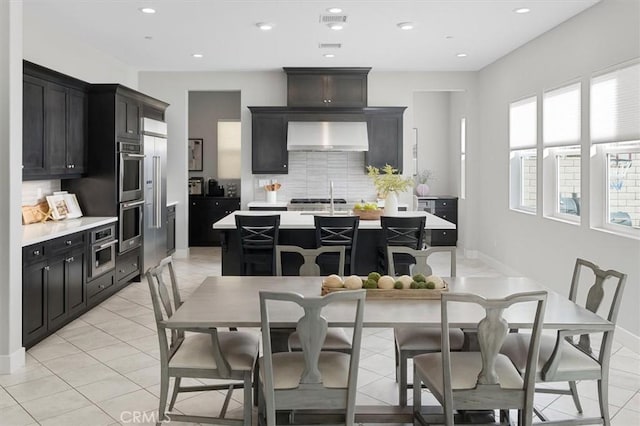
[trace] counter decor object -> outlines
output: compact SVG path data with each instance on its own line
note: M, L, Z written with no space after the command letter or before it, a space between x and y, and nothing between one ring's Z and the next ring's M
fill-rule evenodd
M353 214L359 216L361 220L379 220L383 213L383 209L377 207L377 203L367 203L363 204L359 203L356 203L353 208Z
M428 195L430 191L430 188L427 181L434 179L432 170L427 169L414 176L415 191L416 195L423 197Z
M383 173L377 168L370 165L367 168L369 177L371 177L378 193L385 197L384 215L389 216L396 216L398 213L398 200L397 196L398 192L406 191L413 183L413 179L409 178L404 178L402 175L398 174L398 170L387 164L382 170Z
M405 275L399 277L395 277L387 275L382 276L376 272L372 272L367 277L362 277L355 275L348 276L343 279L337 275L330 275L322 280L322 285L321 294L325 295L333 292L348 291L364 288L367 292L366 299L385 299L389 300L406 299L440 299L443 292L447 292L449 288L448 284L440 276L432 275L426 277L420 273L413 276Z
M276 197L277 190L281 189L281 184L280 184L276 182L264 186L265 192L266 190L266 195L267 203L271 203L272 204L277 202L277 195Z

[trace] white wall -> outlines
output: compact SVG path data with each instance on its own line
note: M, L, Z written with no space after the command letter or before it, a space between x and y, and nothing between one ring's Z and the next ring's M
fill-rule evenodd
M174 162L169 172L168 197L181 203L177 210L177 246L178 250L187 248L186 222L187 180L187 104L188 92L196 90L212 91L241 90L242 148L242 161L243 167L241 192L243 206L254 199L254 185L250 169L251 159L251 116L247 106L286 106L286 75L281 71L266 72L141 72L139 76L139 87L141 91L171 104L167 111L167 120L169 128L169 156ZM404 119L404 140L409 140L413 121L413 93L417 91L448 91L465 90L473 96L474 73L460 72L377 72L373 71L369 74L368 97L370 106L408 106ZM405 168L409 168L411 156L411 146L405 143L404 150Z
M80 40L60 34L58 28L52 27L56 23L34 21L29 18L29 14L25 12L24 23L24 59L90 83L117 83L122 84L133 89L137 89L138 83L138 74L136 69L84 43Z
M219 120L240 120L241 100L240 91L205 91L191 91L189 95L189 103L188 126L189 138L203 138L203 172L189 172L189 176L205 177L205 184L210 177L220 181L218 174L218 154L217 133Z
M480 128L474 130L481 148L470 162L473 166L470 180L477 183L478 195L469 207L474 213L469 226L479 230L477 248L492 259L535 279L563 294L567 294L575 257L586 258L604 267L626 272L629 276L619 318L619 325L637 336L640 332L640 319L637 306L640 299L640 241L590 229L588 208L583 209L582 225L577 226L543 218L540 213L533 215L519 213L509 210L508 103L526 95L541 94L543 90L576 78L582 78L583 85L588 85L591 73L640 55L640 3L636 1L605 0L485 68L479 74ZM583 161L583 203L589 204L588 160ZM588 157L588 139L584 136L583 157ZM588 119L588 111L583 111L583 121ZM585 124L583 132L589 131Z

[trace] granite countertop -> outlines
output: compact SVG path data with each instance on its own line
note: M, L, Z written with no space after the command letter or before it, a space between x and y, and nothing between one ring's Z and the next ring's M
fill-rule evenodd
M22 247L60 237L110 223L117 222L117 217L82 217L75 219L70 219L58 221L50 221L43 223L36 223L22 226Z
M285 211L277 212L280 216L280 229L315 229L313 215L327 215L330 213L321 211L313 212ZM426 216L426 220L425 229L456 229L456 225L443 219L429 213L423 212L399 212L397 216L402 217L407 217ZM214 229L236 229L235 220L234 215L249 215L256 216L274 214L269 212L244 210L233 212L212 225ZM380 220L360 220L359 225L359 229L381 229ZM346 216L346 214L335 214L336 217Z

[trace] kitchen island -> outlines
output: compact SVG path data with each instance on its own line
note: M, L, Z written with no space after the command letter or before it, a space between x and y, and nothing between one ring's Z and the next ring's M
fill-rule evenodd
M281 211L248 211L244 210L234 212L213 224L213 229L221 231L222 261L222 275L240 275L240 246L236 232L235 215L250 215L254 216L276 214L280 215L279 245L294 245L306 248L316 248L315 236L314 215L329 215L329 212ZM378 269L378 247L382 246L382 236L380 220L360 220L356 250L356 262L354 274L365 275ZM456 229L456 225L429 213L423 212L399 212L398 216L405 217L426 216L425 229ZM294 257L284 262L283 275L297 275L297 270L303 261ZM343 216L348 212L337 212L335 216Z

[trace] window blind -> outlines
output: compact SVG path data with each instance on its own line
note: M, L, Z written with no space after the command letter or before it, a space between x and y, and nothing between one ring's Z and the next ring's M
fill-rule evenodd
M593 143L604 143L640 140L640 62L596 77L591 80L591 138Z
M536 146L537 132L537 101L536 96L524 99L510 104L509 119L509 141L511 149L531 148Z
M545 92L543 100L543 142L545 146L553 146L575 144L579 144L581 136L581 98L580 93L581 87L580 82L563 87Z

